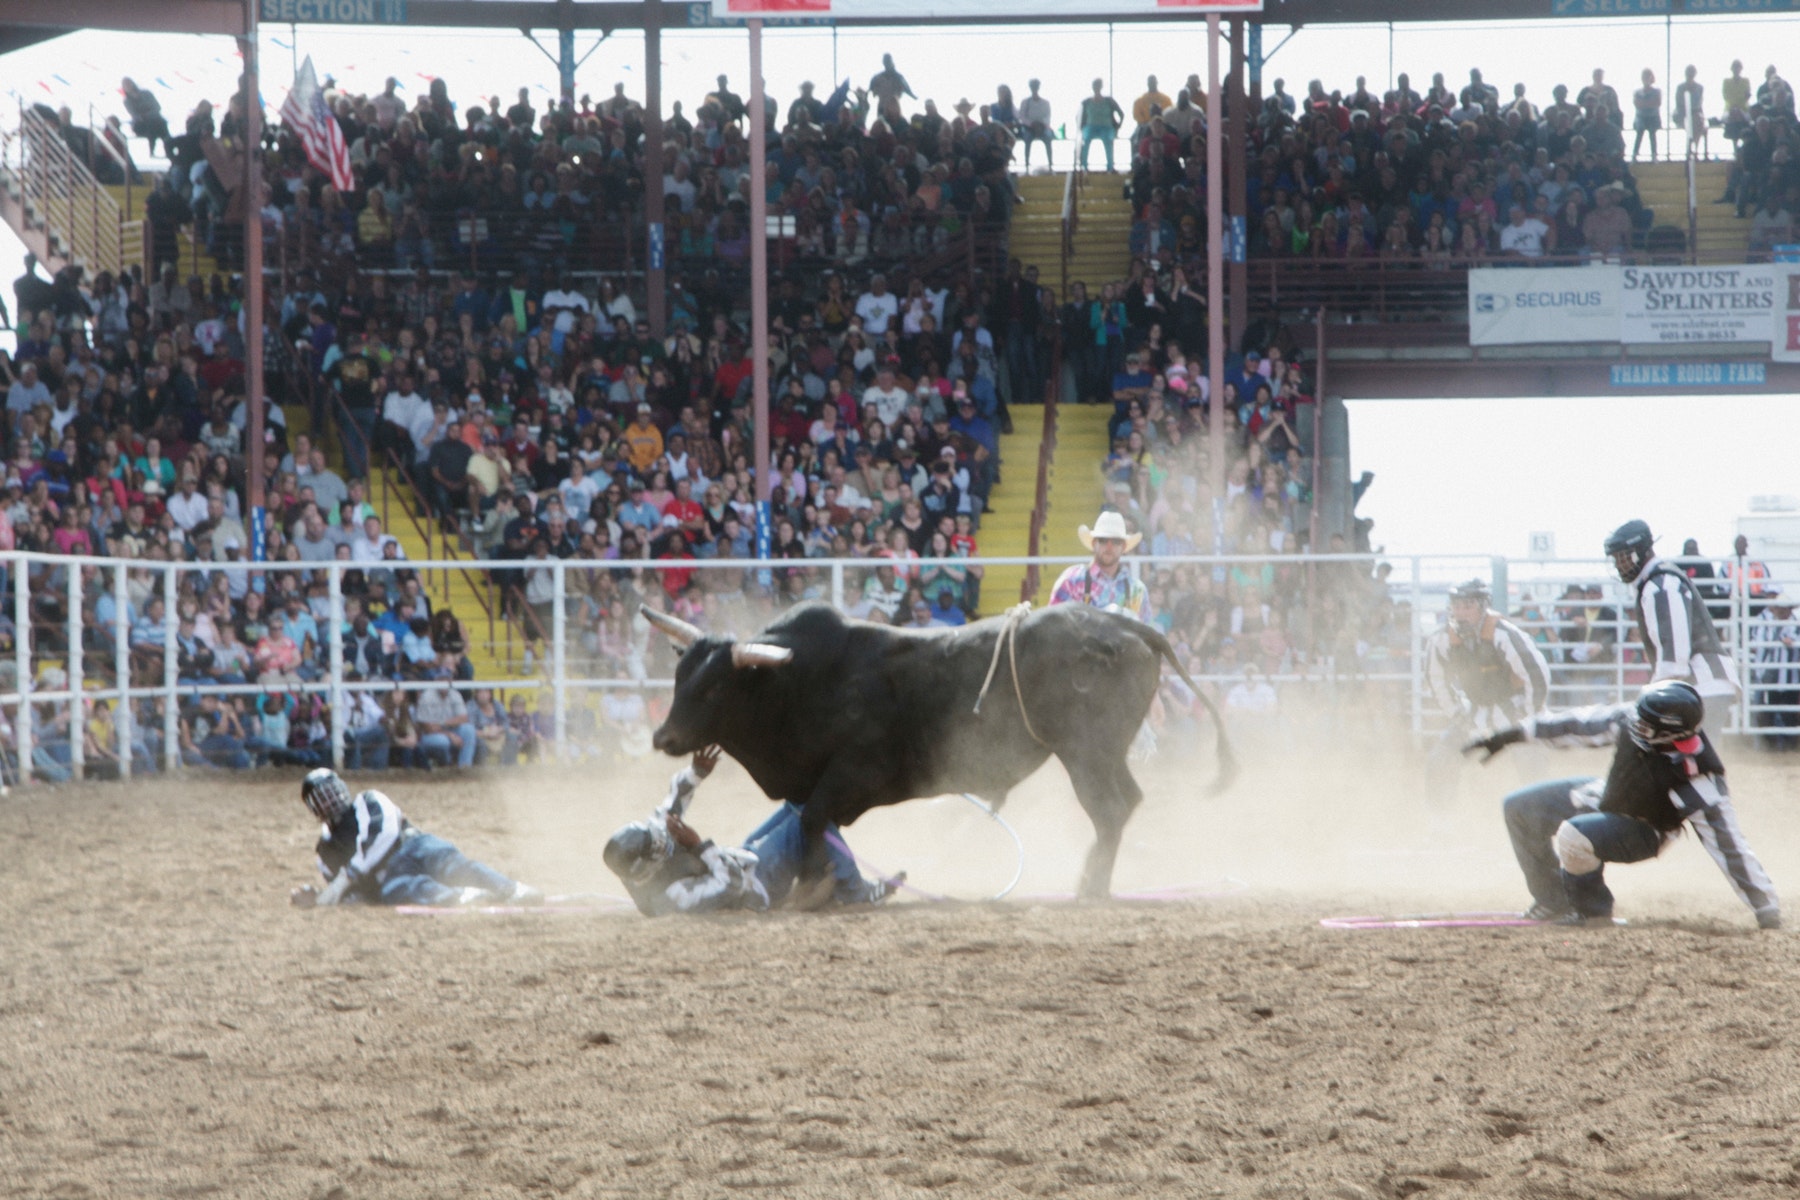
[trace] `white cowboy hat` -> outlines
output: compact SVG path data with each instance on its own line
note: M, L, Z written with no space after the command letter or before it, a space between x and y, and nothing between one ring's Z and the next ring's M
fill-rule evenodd
M1092 528L1084 524L1078 527L1078 535L1084 546L1091 550L1096 539L1123 540L1125 553L1129 553L1141 542L1142 534L1128 532L1123 515L1115 509L1101 512Z

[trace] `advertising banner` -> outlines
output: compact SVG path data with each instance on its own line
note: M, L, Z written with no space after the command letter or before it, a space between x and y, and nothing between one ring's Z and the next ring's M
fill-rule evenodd
M1735 266L1675 267L1618 267L1620 286L1621 343L1631 344L1732 343L1769 341L1777 302L1777 268L1771 264Z
M1771 359L1781 362L1800 362L1800 264L1784 263L1773 266L1776 273L1776 303L1771 349Z
M1232 15L1261 12L1264 0L711 0L716 18L778 17L864 19L990 18L999 21L1041 17L1185 16L1212 13Z
M1478 268L1469 270L1470 345L1617 342L1620 334L1619 268L1600 265L1562 268Z

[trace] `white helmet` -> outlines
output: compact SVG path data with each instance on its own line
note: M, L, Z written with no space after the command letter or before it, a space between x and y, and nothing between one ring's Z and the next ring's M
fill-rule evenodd
M347 785L336 772L328 768L317 768L307 773L302 784L302 799L309 811L318 819L327 824L334 824L351 806L352 801Z

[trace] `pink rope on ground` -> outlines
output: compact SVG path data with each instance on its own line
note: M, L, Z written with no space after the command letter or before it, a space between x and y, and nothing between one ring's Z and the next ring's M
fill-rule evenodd
M1348 931L1448 928L1524 927L1545 924L1512 912L1471 912L1465 913L1430 914L1406 917L1360 916L1323 918L1319 923L1323 928Z

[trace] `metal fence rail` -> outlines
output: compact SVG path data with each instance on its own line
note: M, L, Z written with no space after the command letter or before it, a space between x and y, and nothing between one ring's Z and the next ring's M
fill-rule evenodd
M277 594L280 575L298 572L326 583L316 620L324 632L345 628L348 583L373 570L463 570L523 577L524 613L545 627L538 670L441 684L462 691L528 692L546 699L553 715L554 745L567 754L573 719L592 717L587 696L623 690L659 697L672 686L672 656L640 616L598 610L583 582L605 576L635 602L640 595L712 630L750 634L796 599L817 599L856 614L868 579L883 568L921 573L1008 564L1060 570L1075 558L689 560L512 560L479 562L175 563L8 552L0 561L13 593L13 686L0 695L8 776L30 775L35 751L61 746L58 764L82 774L91 706L109 704L119 773L128 777L149 745L166 771L181 766L180 712L202 696L315 695L329 703L330 759L344 763L348 698L359 692L415 691L441 685L429 679L358 678L346 667L341 636L326 636L315 661L293 677L225 682L182 678L177 668L184 578ZM1443 621L1448 587L1472 574L1491 580L1496 604L1538 642L1550 665L1552 707L1619 702L1650 679L1624 586L1598 561L1531 562L1483 556L1300 556L1138 558L1133 568L1154 578L1186 567L1230 588L1234 572L1246 578L1267 568L1321 580L1311 595L1297 588L1286 596L1294 619L1314 620L1320 604L1362 614L1346 636L1316 636L1310 653L1283 656L1267 674L1283 686L1347 695L1426 736L1445 726L1425 683L1424 642ZM1800 645L1793 622L1774 618L1767 603L1782 579L1800 580L1800 562L1771 562L1768 577L1738 589L1730 576L1700 582L1723 642L1737 663L1742 698L1714 728L1787 740L1800 734ZM1195 661L1196 677L1221 689L1237 681L1239 670ZM677 602L663 575L687 571L703 582ZM159 600L164 605L160 627L126 616ZM140 726L136 706L141 700L157 710ZM89 601L111 604L109 621Z

